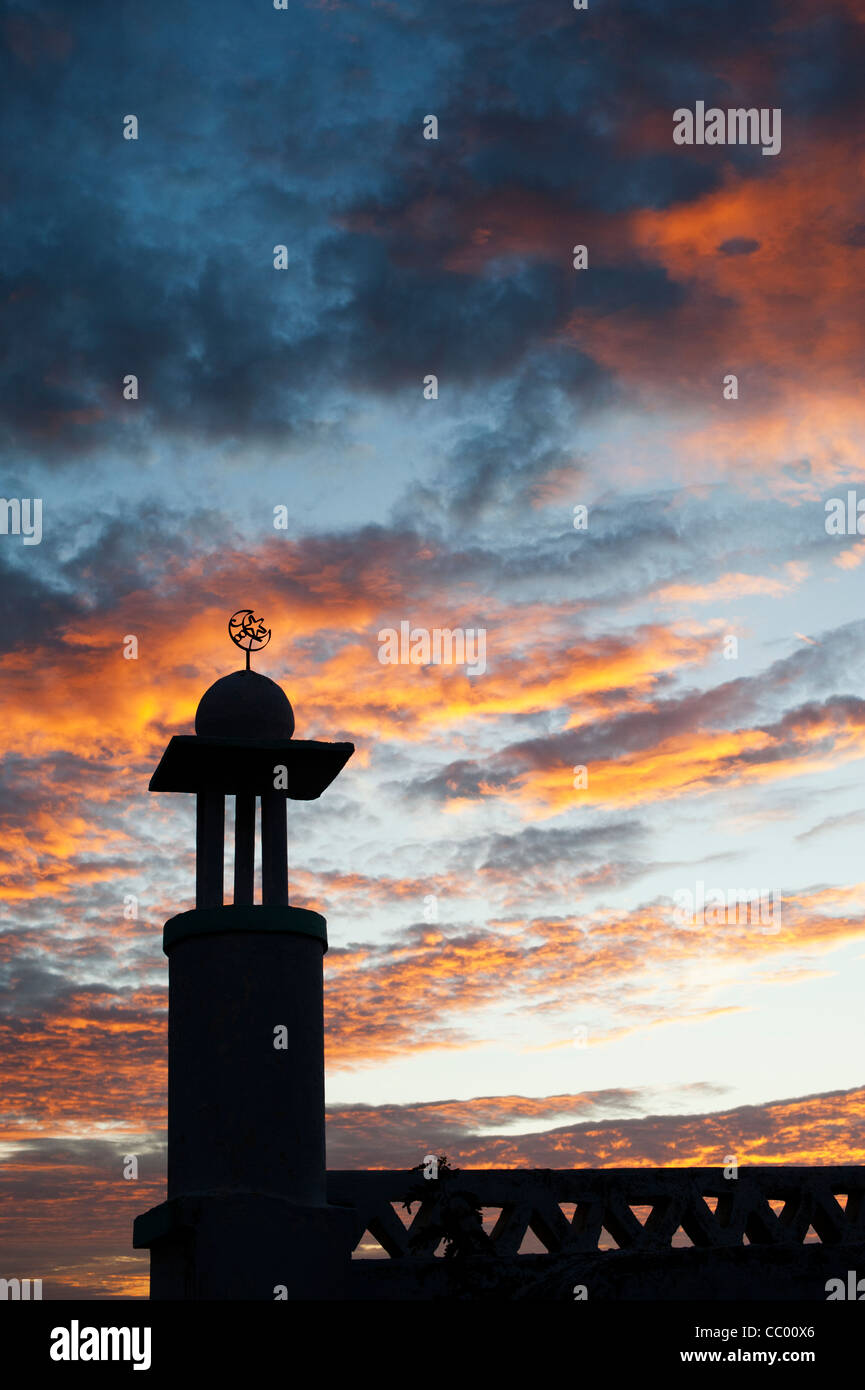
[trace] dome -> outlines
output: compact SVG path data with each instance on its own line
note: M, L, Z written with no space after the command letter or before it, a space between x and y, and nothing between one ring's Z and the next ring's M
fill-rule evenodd
M216 681L201 698L195 717L195 731L198 736L210 738L251 738L281 740L292 738L295 725L293 709L283 690L272 680L255 671L238 670Z

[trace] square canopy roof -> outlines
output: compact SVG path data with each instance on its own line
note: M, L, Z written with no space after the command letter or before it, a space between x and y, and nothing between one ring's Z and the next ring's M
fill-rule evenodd
M232 738L207 738L194 735L177 735L172 737L149 784L149 791L194 793L211 791L227 794L258 794L283 790L274 787L275 767L286 766L288 787L281 793L291 800L316 800L340 772L354 751L354 744L291 739L280 741Z

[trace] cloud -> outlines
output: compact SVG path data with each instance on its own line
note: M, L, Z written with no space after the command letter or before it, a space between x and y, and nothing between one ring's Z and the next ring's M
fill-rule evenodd
M453 1164L467 1168L506 1168L723 1167L732 1154L740 1165L779 1164L814 1166L861 1161L862 1147L850 1149L850 1118L862 1113L865 1092L857 1088L708 1113L622 1115L630 1109L643 1109L655 1098L635 1093L607 1092L530 1099L518 1096L502 1096L468 1101L380 1107L335 1107L328 1115L329 1166L407 1168L420 1161L426 1152L445 1153ZM506 1123L511 1131L523 1120L560 1116L569 1111L586 1119L536 1132L497 1135L489 1130ZM709 1099L713 1088L694 1085L691 1100ZM620 1112L615 1119L604 1118L605 1108Z

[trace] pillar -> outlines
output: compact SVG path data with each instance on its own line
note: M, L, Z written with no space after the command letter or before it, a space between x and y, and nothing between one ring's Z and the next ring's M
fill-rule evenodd
M238 794L235 799L235 847L234 870L234 905L249 905L253 904L254 886L254 854L256 797L252 794Z
M258 908L247 917L248 928L201 934L194 932L166 943L169 960L168 1090L168 1198L209 1190L253 1190L284 1196L300 1202L322 1202L325 1198L325 1156L323 1018L323 941L315 937L277 930L255 931ZM189 929L196 928L195 914L185 914Z
M167 922L162 943L169 960L168 1139L168 1200L136 1219L133 1245L151 1251L151 1300L341 1300L347 1297L351 1250L357 1235L354 1211L327 1204L325 1149L323 990L324 918L312 911L280 905L231 905L185 912Z
M283 906L288 904L286 798L275 791L261 794L262 891L262 903L266 905Z
M224 794L206 790L197 794L196 859L196 906L200 908L222 907L223 902L224 820Z

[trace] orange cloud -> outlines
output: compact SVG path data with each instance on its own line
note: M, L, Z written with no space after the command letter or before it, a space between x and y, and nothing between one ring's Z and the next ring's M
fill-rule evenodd
M704 793L717 783L734 786L773 781L834 768L863 756L865 749L865 721L845 707L797 714L777 729L697 730L671 736L653 745L615 759L600 758L588 766L588 785L575 790L572 769L557 762L515 774L507 788L487 786L487 794L512 796L532 818L554 815L578 804L632 806L689 793Z
M724 602L750 596L761 596L778 597L792 591L804 582L809 572L807 566L797 562L790 562L785 566L786 578L782 580L763 575L728 573L705 585L693 585L681 584L664 586L653 593L651 597L665 603Z

